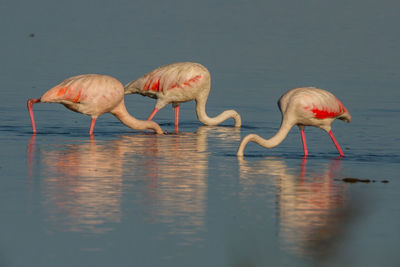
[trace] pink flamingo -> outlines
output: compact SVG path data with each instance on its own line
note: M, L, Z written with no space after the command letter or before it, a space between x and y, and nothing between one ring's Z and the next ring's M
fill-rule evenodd
M129 83L125 87L125 94L139 94L157 99L155 106L148 120L151 120L158 111L166 105L171 103L175 111L175 131L178 132L179 120L179 108L181 103L193 100L196 100L196 113L199 121L206 125L217 125L229 118L235 119L235 127L241 127L241 116L234 110L227 110L213 118L208 117L205 110L206 103L210 90L211 83L209 71L201 64L189 62L179 62L166 65L158 68Z
M28 99L27 105L32 124L33 133L36 133L36 129L32 107L34 103L44 102L51 103L60 103L70 110L92 116L89 134L92 135L97 117L104 113L111 113L127 126L133 129L152 129L159 134L162 134L163 132L159 125L154 122L137 120L127 112L124 102L124 87L119 81L112 77L104 75L92 74L82 75L72 77L65 80L42 95L40 99Z
M351 116L347 110L339 100L331 93L326 90L310 87L292 89L282 95L278 102L279 108L282 114L282 120L280 128L276 134L271 138L267 140L255 134L247 135L242 141L237 152L237 156L243 156L244 150L248 142L254 142L266 148L271 148L277 146L284 140L291 128L295 125L299 126L303 144L304 156L308 156L304 130L305 126L311 126L318 127L329 133L330 136L340 155L345 156L333 134L331 128L331 124L336 118L348 122L351 120Z

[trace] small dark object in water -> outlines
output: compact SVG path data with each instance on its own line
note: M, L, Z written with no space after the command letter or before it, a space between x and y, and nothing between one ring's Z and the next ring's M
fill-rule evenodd
M352 178L348 177L347 178L343 178L342 181L344 182L351 183L355 183L359 182L364 183L372 183L370 182L374 183L379 181L367 179ZM383 180L379 182L383 183L389 183L389 181L387 180Z
M32 38L36 36L34 35L36 34L32 33L28 36Z
M370 183L371 181L370 179L366 179L350 178L344 178L342 179L344 182L351 183L355 183L359 182L366 183Z

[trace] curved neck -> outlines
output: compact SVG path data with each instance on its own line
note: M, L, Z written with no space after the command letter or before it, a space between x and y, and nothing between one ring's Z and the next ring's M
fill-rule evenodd
M273 137L269 139L265 139L256 134L250 134L245 137L240 144L239 148L237 152L237 156L243 156L246 145L250 142L254 142L265 148L272 148L280 144L286 137L290 130L294 124L290 123L285 120L283 120L279 130L278 131Z
M122 101L118 106L111 111L112 114L117 118L125 125L133 129L141 130L150 129L154 130L157 134L163 134L163 132L161 128L158 124L153 121L147 121L139 120L130 115L126 109L124 102Z
M240 127L241 125L241 116L234 110L227 110L218 115L218 116L211 118L208 116L205 110L206 101L206 97L205 100L201 99L196 99L196 113L199 120L201 122L206 125L213 126L217 125L230 118L233 118L235 121L235 127Z

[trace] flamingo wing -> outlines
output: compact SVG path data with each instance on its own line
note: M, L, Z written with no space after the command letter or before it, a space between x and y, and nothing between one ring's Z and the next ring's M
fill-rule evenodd
M78 76L75 76L65 80L48 91L41 97L41 102L61 102L78 103L86 98L84 92L83 92L86 84L82 83L82 81L85 77L82 75Z
M320 89L316 88L312 88L311 90L305 91L303 101L304 108L312 112L314 117L318 119L335 118L340 116L347 111L343 104L331 93L325 90Z
M296 88L289 91L282 96L279 101L278 104L282 112L285 112L289 105L294 105L298 107L301 111L305 111L310 114L315 118L319 119L332 118L336 118L347 112L347 110L341 102L331 93L325 90L317 88L311 87L305 87L303 88Z
M159 93L166 94L168 90L183 88L186 86L192 86L202 79L201 78L205 76L203 73L205 68L199 64L184 62L179 63L175 63L163 66L154 70L151 72L130 83L125 86L125 94L134 93L139 93L144 95L153 96Z

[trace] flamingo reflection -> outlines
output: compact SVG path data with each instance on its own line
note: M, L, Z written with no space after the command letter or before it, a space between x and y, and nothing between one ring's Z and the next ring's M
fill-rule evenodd
M40 187L44 198L43 205L50 221L63 230L102 233L113 229L121 220L123 212L131 212L130 207L140 206L145 212L139 219L151 223L163 223L168 225L169 234L176 234L185 242L193 242L197 237L197 233L205 229L208 165L208 137L216 139L222 138L229 143L240 140L240 132L231 128L202 126L194 133L184 133L162 136L143 134L118 136L113 140L91 140L75 142L40 145L35 145L35 139L28 147L29 158L28 172L33 173L33 177L42 176ZM122 201L131 201L127 210L121 211Z
M150 150L147 142L135 136L127 136L122 139L123 147L128 153L125 164L129 166L137 166L125 177L134 183L141 182L145 183L145 188L134 192L134 195L139 198L146 207L146 220L153 222L161 222L169 225L170 234L179 234L185 244L194 242L198 237L197 233L205 230L205 215L207 207L206 201L208 186L207 182L208 172L208 144L210 140L215 139L225 142L240 141L240 132L227 127L200 126L195 133L183 133L158 137Z
M40 164L47 167L41 175L43 176L41 188L44 199L43 204L51 222L58 228L69 231L77 231L97 233L103 233L113 229L110 224L121 222L121 206L123 170L120 159L122 155L121 147L113 146L109 143L104 143L90 140L71 144L52 145L40 149Z
M279 221L279 233L283 241L282 249L287 250L297 255L306 257L313 256L327 256L337 244L338 237L342 234L350 218L350 206L346 196L346 188L344 184L335 183L334 179L339 173L341 166L341 160L333 160L326 164L312 168L317 171L307 171L307 158L303 159L299 169L288 168L285 161L277 158L270 158L256 162L239 159L239 167L244 194L252 191L246 189L260 182L270 184L272 189L276 187L278 217ZM265 179L266 175L278 178L276 179ZM264 179L253 179L261 175Z
M123 148L125 155L124 159L125 165L125 177L129 185L142 184L140 188L130 186L130 195L134 195L139 205L144 206L145 214L144 220L151 223L168 223L170 234L177 234L185 241L189 243L197 232L204 229L204 219L206 208L205 200L207 191L208 154L205 150L206 136L202 134L190 133L182 133L178 135L168 135L161 138L151 138L154 142L150 143L146 136L122 136L119 145Z

